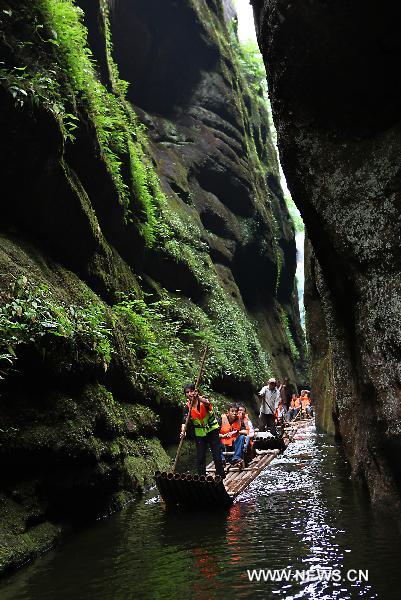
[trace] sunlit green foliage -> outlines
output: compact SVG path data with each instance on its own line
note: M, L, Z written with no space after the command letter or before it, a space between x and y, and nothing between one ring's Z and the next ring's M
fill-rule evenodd
M237 55L242 75L245 77L252 91L257 95L262 96L267 99L267 88L266 73L262 55L256 42L252 40L242 43L239 41L235 27L234 19L228 26L230 35L230 40L231 44L235 50Z
M304 232L304 224L301 216L291 196L286 195L285 198L286 205L297 232Z
M136 385L143 391L152 391L159 400L172 403L182 396L181 388L183 379L191 372L191 363L189 350L177 336L181 323L167 319L166 314L171 300L167 298L147 305L144 301L128 297L123 297L120 303L114 306L114 312L123 323L127 336L129 350L136 359L137 369L135 380Z
M266 73L263 59L258 46L256 42L249 41L240 45L239 58L242 70L247 79L247 80L253 91L257 94L267 98L267 88Z

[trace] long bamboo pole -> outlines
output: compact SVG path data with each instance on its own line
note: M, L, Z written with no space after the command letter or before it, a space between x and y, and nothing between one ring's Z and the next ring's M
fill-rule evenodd
M177 451L172 470L173 474L175 472L178 462L187 429L191 413L192 408L195 400L193 400L189 408L188 414L186 419ZM195 390L198 390L201 380L204 368L206 357L208 350L208 346L206 346L202 357L199 373L195 385Z

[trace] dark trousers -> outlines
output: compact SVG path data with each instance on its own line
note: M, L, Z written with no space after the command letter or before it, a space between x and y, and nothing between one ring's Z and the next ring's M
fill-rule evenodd
M216 471L216 475L224 476L224 469L221 456L220 448L219 429L217 429L210 432L205 436L201 437L199 436L195 436L196 449L197 453L197 471L199 475L206 475L206 452L207 446L209 443Z
M277 432L275 426L275 416L276 415L272 414L261 413L259 419L260 430L263 431L270 431L273 435L277 436Z

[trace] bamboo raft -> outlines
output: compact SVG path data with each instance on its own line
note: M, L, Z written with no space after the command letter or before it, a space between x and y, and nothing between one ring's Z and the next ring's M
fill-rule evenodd
M160 494L168 509L228 508L234 501L249 485L292 441L297 430L305 426L305 421L298 420L285 428L283 437L279 442L279 448L271 448L263 449L264 446L274 443L271 439L260 434L255 439L255 446L254 455L249 461L245 460L245 466L233 466L229 464L225 469L226 475L224 480L219 476L215 476L215 469L213 461L206 467L206 476L187 473L161 472L157 471L155 475L156 484Z

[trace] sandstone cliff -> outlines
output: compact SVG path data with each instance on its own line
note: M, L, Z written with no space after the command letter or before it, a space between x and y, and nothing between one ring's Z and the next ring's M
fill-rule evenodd
M22 563L52 543L66 523L102 515L128 502L157 467L167 466L167 456L160 442L174 442L179 421L182 384L194 377L205 342L211 347L204 382L218 403L240 398L252 405L257 389L269 375L287 376L294 385L303 378L304 350L294 289L296 258L294 233L280 187L277 160L271 139L265 103L240 68L230 2L198 0L182 2L150 0L107 2L61 0L1 1L1 145L4 195L0 247L1 306L0 311L0 356L1 386L0 443L2 536L0 571Z
M401 337L400 238L400 133L399 120L401 95L396 50L399 46L397 9L394 3L381 12L371 3L287 3L276 0L255 0L254 7L260 46L265 57L274 116L278 130L280 154L291 192L302 214L311 243L308 247L306 301L312 384L318 404L318 421L341 437L356 478L366 485L375 506L387 509L399 518L400 510L401 395L400 344Z

